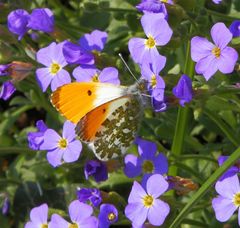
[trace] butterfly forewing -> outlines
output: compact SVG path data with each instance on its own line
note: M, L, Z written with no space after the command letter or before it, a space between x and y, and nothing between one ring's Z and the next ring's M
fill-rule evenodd
M124 154L134 140L138 129L139 124L141 120L142 112L142 103L139 96L135 95L129 95L111 101L104 104L93 110L86 115L81 119L77 125L76 130L81 140L89 142L96 156L101 160L107 160L118 157L122 154Z

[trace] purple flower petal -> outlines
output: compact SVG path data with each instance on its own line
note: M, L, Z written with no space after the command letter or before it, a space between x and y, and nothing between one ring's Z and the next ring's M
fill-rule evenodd
M163 14L163 18L167 19L167 11L165 5L161 2L157 0L158 1L154 0L146 0L148 1L143 1L135 7L138 9L138 10L144 12L146 14L147 12L152 13L150 12L157 14Z
M146 39L140 38L131 38L128 43L128 47L132 58L136 63L141 63L139 64L143 63L143 59L145 54L145 43Z
M211 35L214 42L217 46L218 47L221 49L225 48L229 42L230 42L232 38L232 34L229 30L225 25L224 23L219 22L214 25L211 30Z
M54 54L57 44L54 42L53 41L50 45L44 48L41 48L36 54L36 58L37 62L41 63L42 64L47 67L50 66L53 60Z
M92 228L99 227L98 223L99 223L97 218L93 216L91 216L89 217L83 221L80 221L82 222L78 224L80 228L82 227L85 228Z
M81 223L81 222L89 217L90 217L93 212L93 211L92 207L86 204L79 202L79 200L76 200L72 202L71 203L69 206L69 214L72 221L73 222Z
M230 32L232 33L233 37L239 37L240 35L240 20L236 20L234 21L233 21L229 28Z
M42 224L47 224L48 212L48 206L47 204L43 204L39 206L32 209L30 213L30 217L31 221L35 223L36 225L39 224L39 225Z
M54 31L54 18L53 14L51 10L47 8L41 8L37 9L37 8L33 10L30 16L30 18L27 27L31 29L45 32L49 33Z
M149 88L150 93L153 98L159 101L164 101L164 93L165 83L162 77L158 75L156 77L156 84L154 88Z
M134 181L131 192L130 193L128 200L128 203L135 203L141 201L141 200L145 195L146 197L146 193L142 186L138 183L139 182Z
M142 26L147 37L151 36L152 37L153 37L156 43L156 45L160 45L162 46L167 44L171 38L172 34L173 33L166 20L162 18L162 14L158 15L160 14L151 15L153 14L144 14L141 19ZM160 30L158 29L161 28Z
M64 150L63 159L65 162L72 162L77 161L80 155L82 149L82 145L80 141L79 140L75 140L68 144L68 145L65 151Z
M59 87L63 85L71 83L71 78L69 74L65 69L61 69L54 77L53 75L53 78L51 82L51 90L54 91Z
M65 121L64 125L63 126L63 132L62 134L63 138L67 139L68 142L70 142L74 140L76 136L75 129L75 124L73 124L73 123L69 121Z
M228 200L232 200L234 194L237 194L235 193L240 192L240 188L238 176L237 175L233 175L235 176L230 177L216 183L215 188L219 195L224 196L224 197L230 199Z
M209 55L211 55L211 52L214 47L214 45L205 38L196 36L191 39L191 57L193 61L197 62Z
M149 208L148 215L149 216L147 216L150 223L151 224L155 226L161 226L164 222L166 218L170 211L170 208L168 204L158 199L155 199L154 202L153 206Z
M139 155L145 157L143 158L148 159L152 160L157 150L157 146L156 143L142 139L138 137L135 142L138 146L138 151Z
M10 74L9 69L9 68L11 65L12 64L7 64L1 65L0 63L0 76L6 76Z
M173 89L173 93L180 101L180 105L183 106L187 101L187 103L191 101L192 99L192 93L193 95L192 86L192 82L190 78L186 75L182 75L177 84Z
M161 153L157 155L153 162L154 162L154 166L155 168L154 173L162 174L162 175L167 173L168 171L168 162L166 156L162 153Z
M54 167L56 167L62 164L62 159L64 151L58 148L57 149L50 151L47 153L47 159L50 164Z
M85 165L84 170L85 178L87 179L90 177L88 176L93 176L96 182L99 182L104 181L108 179L108 174L106 165L102 162L95 160L89 160Z
M213 56L215 55L210 55L206 57L197 62L196 66L195 67L196 72L203 75L207 81L215 74L218 69L218 59Z
M58 146L59 141L61 138L54 130L50 129L49 129L45 131L44 136L44 141L42 145L40 147L41 150L51 150L57 148Z
M87 34L80 38L79 42L81 47L87 51L92 51L94 50L98 51L102 51L107 40L108 34L99 30L95 30L91 32L93 33Z
M106 67L108 68L104 68L101 72L99 76L99 81L105 83L109 83L117 85L120 85L120 81L118 77L118 70L116 68L112 67Z
M0 93L0 99L6 100L5 101L9 99L16 90L15 86L14 85L11 81L7 81L3 83L2 86Z
M48 128L46 125L43 120L38 120L36 123L36 125L37 129L41 132L45 132Z
M130 219L135 225L140 226L144 223L147 217L148 209L144 207L143 203L141 202L137 202L135 203L131 203L127 205L125 209L125 213L126 217Z
M47 88L51 82L53 78L54 77L50 74L49 69L50 68L40 68L36 70L36 75L37 81L43 92L44 92L48 89Z
M141 171L141 165L140 167L137 163L138 157L136 157L136 156L132 154L128 154L127 156L126 154L124 161L125 165L124 170L125 175L130 178L133 178L139 175L140 175Z
M212 205L215 212L216 218L219 221L224 222L228 220L233 214L236 210L237 208L238 207L234 205L231 199L228 199L221 196L217 196L219 197L213 199L212 201Z
M169 186L168 182L166 181L162 175L158 174L155 174L148 178L146 186L147 192L150 196L151 195L155 198L159 197L161 195L165 192L166 192Z
M15 34L19 35L18 40L21 40L24 35L27 31L28 30L27 25L29 19L29 15L28 12L22 9L18 9L16 10L11 12L8 16L8 27L9 31Z
M94 56L90 53L88 53L82 48L78 45L70 42L65 42L63 48L63 54L67 62L71 64L86 64L90 65L94 64Z
M48 227L51 228L67 228L69 227L69 223L67 221L57 214L53 214L51 218L51 222L50 220Z
M74 78L79 82L88 82L92 81L93 76L98 73L98 70L94 67L91 68L87 67L88 68L79 66L77 67L73 70L73 74L72 72Z
M236 50L230 47L226 47L221 51L221 55L219 59L218 66L220 71L225 74L230 73L232 73L234 69L236 63L238 59L238 54Z

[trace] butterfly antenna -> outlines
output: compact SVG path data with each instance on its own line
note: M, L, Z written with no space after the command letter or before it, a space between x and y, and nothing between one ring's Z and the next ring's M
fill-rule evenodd
M121 53L118 54L120 58L129 72L136 81L138 83L139 83L138 79L137 79L127 64L123 57Z

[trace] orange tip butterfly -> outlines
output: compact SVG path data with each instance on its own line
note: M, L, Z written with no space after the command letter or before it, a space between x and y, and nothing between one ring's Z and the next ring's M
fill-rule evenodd
M119 86L107 83L91 82L75 82L61 86L51 94L51 101L54 107L65 117L76 125L76 130L77 134L81 140L89 144L98 159L105 161L119 156L124 154L135 138L142 115L143 111L143 98L141 93L144 86L143 82L138 82L129 87L125 86Z

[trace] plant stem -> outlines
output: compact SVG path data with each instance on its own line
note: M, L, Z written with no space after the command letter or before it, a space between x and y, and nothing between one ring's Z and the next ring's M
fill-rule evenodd
M171 151L174 156L180 156L182 152L183 148L184 139L187 127L189 112L190 111L189 107L179 107L178 112L177 118L175 131ZM187 53L186 60L184 68L184 73L188 75L191 79L193 79L194 71L194 63L191 59L190 50L190 39L187 44ZM171 166L169 170L169 175L176 176L177 174L177 167L175 166ZM191 25L190 32L191 34L192 27Z

